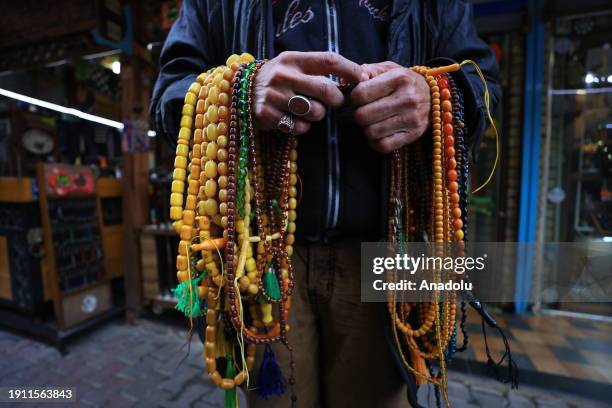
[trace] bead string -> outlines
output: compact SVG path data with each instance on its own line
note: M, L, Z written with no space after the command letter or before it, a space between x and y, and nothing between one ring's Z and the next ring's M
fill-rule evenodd
M297 202L297 141L292 137L259 134L254 130L252 106L254 78L265 61L255 61L251 54L231 55L225 65L207 71L198 76L186 93L180 124L170 200L170 216L180 237L177 259L177 279L191 290L195 278L199 281L198 298L206 303L205 360L209 376L217 386L229 390L249 382L249 372L255 368L256 345L283 342L292 354L287 337L293 278L292 260ZM281 299L275 303L267 294L261 278L268 264L273 264L280 287ZM232 363L238 374L224 379L217 368L217 360L227 358L228 368ZM290 386L295 382L293 372L295 365L292 357ZM266 157L262 152L277 152ZM278 305L274 314L273 303Z
M395 152L392 157L390 192L389 241L401 242L407 238L419 241L425 235L434 243L455 242L459 257L463 250L465 220L465 207L461 201L467 178L465 168L467 162L464 144L464 130L463 117L454 118L462 102L454 91L455 85L449 73L460 68L459 63L452 66L432 69L424 67L413 67L414 71L422 75L430 87L432 108L431 171L430 177L422 172L425 141L420 140ZM439 387L446 406L450 406L446 390L446 364L456 349L456 295L453 291L443 299L434 291L431 303L398 303L394 292L388 305L396 346L405 365L416 377L418 383L429 382ZM404 354L399 332L410 352L411 364ZM434 375L430 364L432 360L437 360L440 374ZM437 244L434 251L436 256L443 256L445 250ZM417 326L413 328L410 322L413 310L416 315ZM434 269L434 281L439 282L442 274ZM431 208L431 213L426 213L426 207ZM415 189L415 180L420 188ZM431 201L429 206L422 204ZM430 366L428 371L424 364Z
M294 282L291 258L293 253L297 201L297 138L269 133L258 133L253 126L253 82L263 63L246 54L230 56L225 65L201 73L187 91L180 124L170 200L170 216L180 237L177 259L177 280L187 284L189 297L193 290L193 282L199 282L198 298L206 302L205 362L211 379L219 387L230 390L249 381L249 372L254 369L257 345L281 342L288 348L291 358L289 383L292 388L295 382L293 352L287 338L289 313ZM393 153L391 162L388 231L388 241L400 243L424 240L436 243L435 255L443 256L446 250L438 244L453 242L461 255L466 236L467 174L468 168L462 108L462 95L450 74L471 61L436 68L418 67L411 68L424 77L430 88L432 132L431 140L424 138ZM407 303L392 293L387 306L391 318L394 341L404 364L420 383L428 382L438 386L446 406L450 407L446 390L446 366L456 349L456 293L443 297L435 291L429 303ZM234 375L223 379L217 368L218 358L225 358ZM272 297L266 285L277 284L278 298ZM434 282L442 281L442 271L433 269ZM342 83L341 90L349 92L353 85ZM485 105L489 107L489 95L485 84ZM410 363L405 355L406 347L410 354ZM440 371L434 374L434 362Z

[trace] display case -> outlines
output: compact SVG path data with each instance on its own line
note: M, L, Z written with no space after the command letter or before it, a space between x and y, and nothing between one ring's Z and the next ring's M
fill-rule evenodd
M120 179L97 178L92 167L50 163L37 163L37 178L0 178L0 325L16 329L53 342L62 348L67 338L121 312L123 301L123 265L124 253L122 202L122 183Z
M550 61L552 75L548 90L550 101L546 119L547 129L543 163L547 170L546 185L546 204L544 241L564 241L607 240L612 239L612 177L612 13L559 18L555 21L552 31Z
M542 171L538 242L579 242L591 245L612 241L612 32L612 11L585 15L557 17L552 23L548 40L548 66L549 78L546 89L548 102L544 117L545 129L540 167ZM541 307L607 315L612 314L612 306L603 304L560 304L546 297L546 287L541 287L538 296L538 302ZM538 263L545 266L538 271L540 282L550 280L545 264L550 260L544 259Z

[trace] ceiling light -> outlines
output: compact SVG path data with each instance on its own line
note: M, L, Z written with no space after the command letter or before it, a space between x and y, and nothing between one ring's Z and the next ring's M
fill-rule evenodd
M87 113L86 113L74 108L69 108L49 102L30 97L10 91L0 88L0 95L44 108L66 114L75 116L85 120L98 123L121 130L124 126L123 123L112 120Z
M121 63L118 61L114 61L111 66L113 73L118 74L116 75L120 74L121 68Z

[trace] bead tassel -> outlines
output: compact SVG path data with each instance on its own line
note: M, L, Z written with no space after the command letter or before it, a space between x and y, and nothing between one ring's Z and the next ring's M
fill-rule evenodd
M194 318L200 316L200 303L198 295L197 288L201 279L200 277L188 281L179 283L175 289L172 289L172 293L176 296L177 302L175 309L180 311L190 318Z
M284 394L287 385L280 368L277 362L273 351L269 344L265 346L264 356L258 374L258 382L255 391L257 396L262 399L267 399L271 396L279 396Z

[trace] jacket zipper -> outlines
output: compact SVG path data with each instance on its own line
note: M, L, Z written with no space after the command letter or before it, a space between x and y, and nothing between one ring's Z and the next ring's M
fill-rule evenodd
M340 170L338 140L338 128L335 114L332 110L328 110L327 117L328 139L328 185L327 214L325 226L327 230L334 229L337 225L339 216L340 200L340 191L339 187L340 177ZM338 23L337 12L335 0L324 0L325 4L327 37L328 41L328 51L339 54ZM330 76L333 80L338 81L334 76Z

